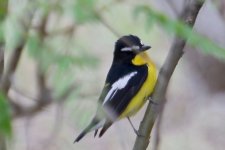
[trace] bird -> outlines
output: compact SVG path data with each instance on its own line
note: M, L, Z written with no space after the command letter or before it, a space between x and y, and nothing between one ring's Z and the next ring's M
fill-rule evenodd
M95 115L88 126L78 135L74 142L78 142L88 133L95 130L94 137L98 134L98 130L101 128L99 135L100 138L112 124L117 121L121 119L126 118L130 121L129 117L135 115L140 109L151 95L153 92L157 78L157 69L154 63L151 59L146 51L152 47L144 44L143 44L139 37L135 35L125 35L119 38L115 43L113 60L105 81L105 84L99 98L98 103L97 110Z

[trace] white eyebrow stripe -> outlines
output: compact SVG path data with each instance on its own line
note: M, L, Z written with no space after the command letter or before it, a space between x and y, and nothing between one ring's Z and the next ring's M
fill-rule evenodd
M132 51L132 48L130 47L125 47L120 50L122 51Z
M120 50L122 51L126 51L139 50L140 48L140 46L136 45L135 45L131 47L125 47Z
M132 77L137 74L137 71L133 72L132 72L122 77L112 84L112 88L110 90L107 94L103 102L103 106L107 101L109 101L113 98L117 91L123 89L127 84Z
M140 46L135 46L137 45L131 47L133 48L131 49L135 50L139 50L140 48Z

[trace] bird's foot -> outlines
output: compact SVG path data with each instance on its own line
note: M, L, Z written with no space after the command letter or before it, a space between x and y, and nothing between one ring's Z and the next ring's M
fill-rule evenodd
M151 97L147 100L149 100L150 104L157 105L159 104L154 101L153 100Z
M129 117L127 117L128 120L131 125L133 130L138 137L144 137L144 135L141 135L139 132L134 126Z
M144 137L145 136L140 133L139 132L139 131L134 128L135 129L133 129L136 135L136 136L140 137Z

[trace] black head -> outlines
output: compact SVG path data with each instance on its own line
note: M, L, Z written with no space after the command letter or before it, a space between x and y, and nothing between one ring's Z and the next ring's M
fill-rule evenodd
M116 41L115 45L114 56L114 60L119 61L119 60L124 61L129 61L135 57L135 55L139 54L139 53L149 49L152 47L144 45L138 37L133 35L125 35L127 36L123 36Z

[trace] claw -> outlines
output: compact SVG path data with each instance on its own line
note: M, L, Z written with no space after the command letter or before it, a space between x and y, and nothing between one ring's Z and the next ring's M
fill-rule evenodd
M128 120L131 125L133 130L137 136L141 137L145 137L139 133L137 129L135 129L135 128L129 117L127 117Z
M154 105L158 105L158 103L154 102L152 98L151 97L148 99L150 103Z

